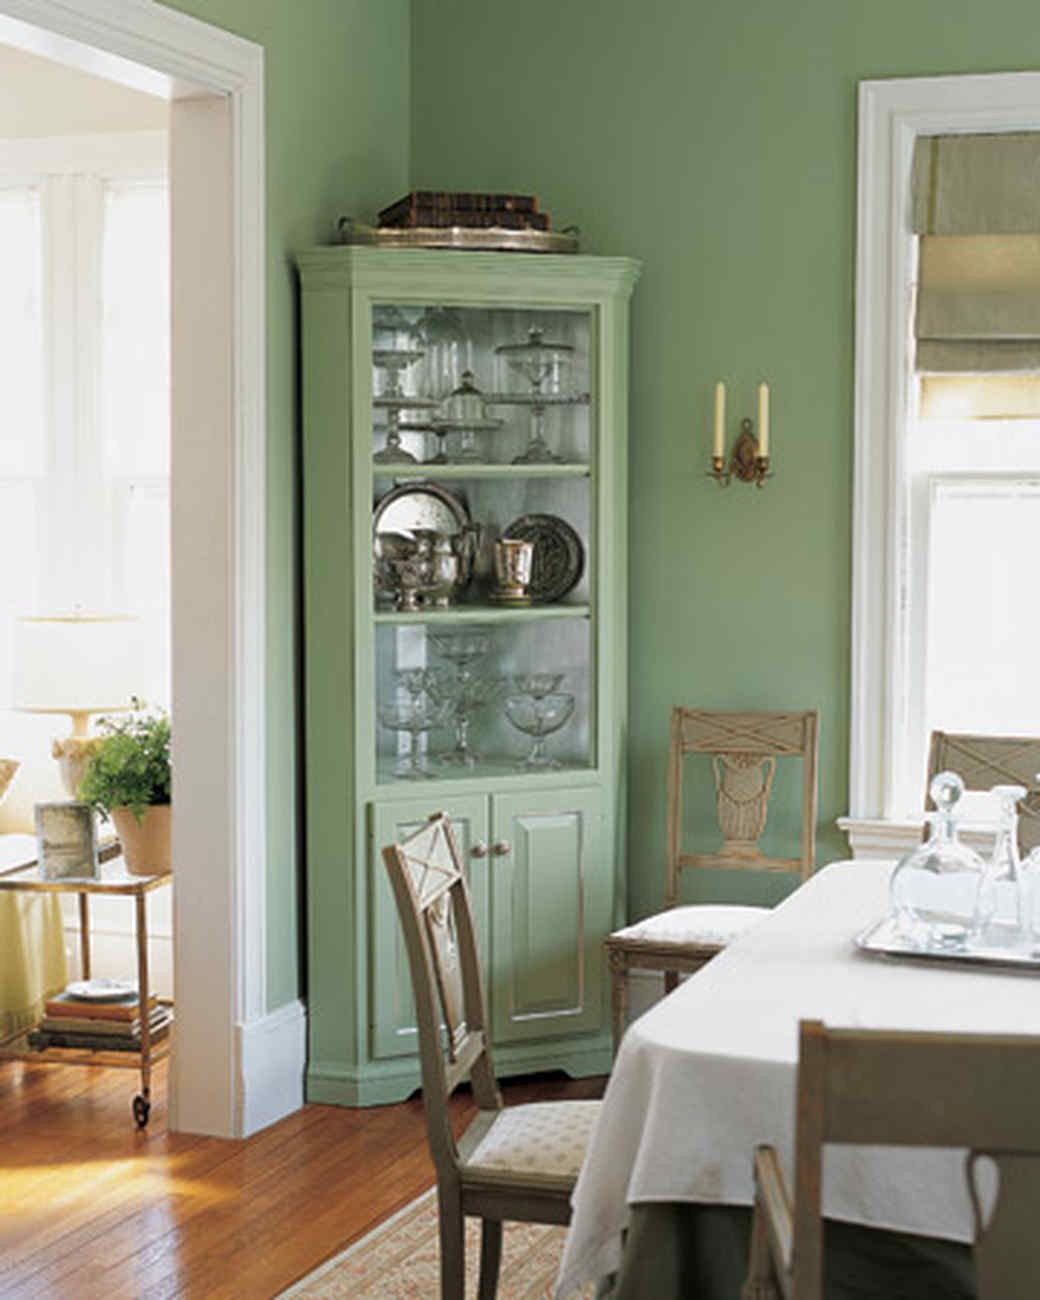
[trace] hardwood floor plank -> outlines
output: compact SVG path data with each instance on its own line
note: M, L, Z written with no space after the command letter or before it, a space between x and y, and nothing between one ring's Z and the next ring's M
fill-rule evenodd
M247 1140L235 1141L168 1133L165 1126L165 1066L157 1074L151 1125L143 1134L133 1129L129 1106L136 1082L130 1071L58 1068L27 1063L0 1064L0 1300L266 1300L366 1233L433 1184L421 1099L361 1111L313 1104ZM560 1076L504 1084L507 1104L554 1097L600 1096L604 1080L571 1081ZM452 1101L453 1122L462 1129L475 1112L470 1096L463 1091Z

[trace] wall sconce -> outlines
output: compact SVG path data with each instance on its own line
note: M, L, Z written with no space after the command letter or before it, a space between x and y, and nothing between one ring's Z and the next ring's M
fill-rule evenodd
M727 487L733 478L762 487L766 478L771 477L769 449L769 386L764 382L758 386L758 438L755 437L753 424L750 418L741 420L740 433L726 462L724 445L726 392L724 382L718 381L715 391L715 413L712 467L706 474L714 478L720 487Z

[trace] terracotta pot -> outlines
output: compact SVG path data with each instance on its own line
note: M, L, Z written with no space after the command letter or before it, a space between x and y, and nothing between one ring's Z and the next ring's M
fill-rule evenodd
M154 875L171 870L171 804L147 806L139 823L130 807L111 808L111 818L123 849L124 863L129 874Z

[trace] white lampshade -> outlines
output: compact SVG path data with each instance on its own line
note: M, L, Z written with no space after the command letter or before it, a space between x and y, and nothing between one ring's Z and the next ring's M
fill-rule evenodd
M138 618L121 615L76 615L21 618L16 621L14 648L14 706L25 711L47 713L95 713L128 708L132 694L141 694L144 663L142 630Z

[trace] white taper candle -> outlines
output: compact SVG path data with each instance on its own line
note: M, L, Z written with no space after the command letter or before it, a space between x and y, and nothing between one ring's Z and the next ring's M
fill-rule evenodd
M721 459L724 454L725 395L725 384L721 381L717 381L715 388L715 413L713 454L715 458Z
M770 399L768 383L763 382L759 384L758 395L758 455L766 458L769 454L769 429Z

